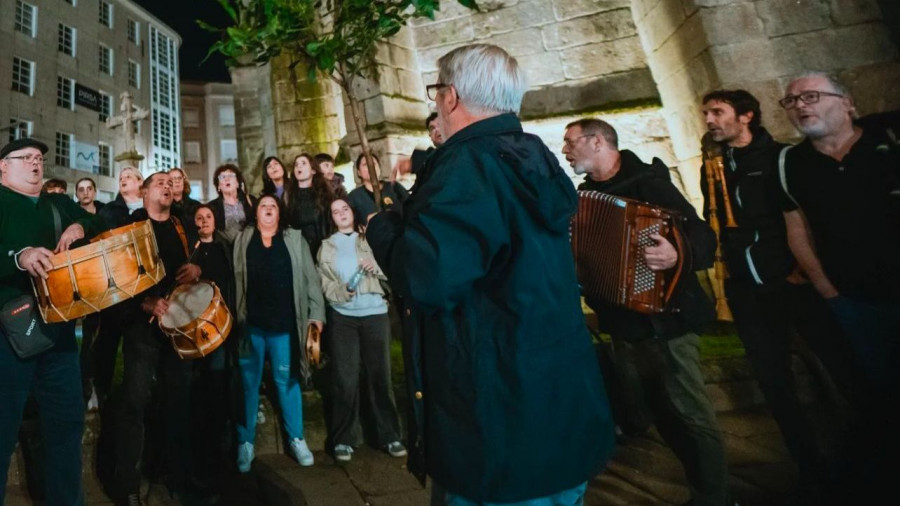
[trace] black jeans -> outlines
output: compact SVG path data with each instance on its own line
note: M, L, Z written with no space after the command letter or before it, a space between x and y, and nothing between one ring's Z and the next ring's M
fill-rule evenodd
M325 340L333 381L332 425L333 433L331 439L335 445L340 444L353 446L362 443L359 431L360 373L364 370L367 381L366 396L377 430L378 444L383 446L399 440L399 421L392 389L390 362L390 324L387 314L358 317L345 316L329 309Z
M5 335L0 330L0 503L3 502L10 459L14 449L22 420L23 411L30 391L38 404L41 430L46 491L46 504L51 505L83 505L82 488L82 440L84 428L84 414L77 345L74 333L74 322L50 325L57 334L55 347L38 355L24 360L14 353Z
M816 485L827 477L827 467L821 446L808 413L801 404L793 384L792 365L792 328L803 339L825 368L843 396L851 400L857 397L854 391L859 388L859 370L853 361L852 351L825 302L810 284L799 285L783 282L773 286L727 280L725 285L727 298L733 313L739 336L743 343L759 384L787 446L800 471L801 485L811 494Z
M170 478L169 485L171 489L181 489L186 483L191 467L190 414L192 362L180 359L169 342L155 326L149 325L142 314L124 331L124 373L122 399L116 427L116 469L115 473L116 493L121 496L138 492L141 478L139 466L143 449L145 412L150 401L155 378L159 380L159 385L163 390L164 447L165 461Z

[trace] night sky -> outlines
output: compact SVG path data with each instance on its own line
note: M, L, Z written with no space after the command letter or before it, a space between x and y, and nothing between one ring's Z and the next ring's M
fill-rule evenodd
M183 38L180 50L180 71L182 80L229 82L230 77L221 55L214 55L201 64L209 48L217 39L217 35L204 31L194 21L199 18L215 26L222 27L227 25L230 20L216 0L135 0L138 4L158 18L178 33Z

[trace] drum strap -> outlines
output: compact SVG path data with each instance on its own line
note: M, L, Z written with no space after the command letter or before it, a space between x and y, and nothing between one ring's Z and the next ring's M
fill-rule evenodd
M185 254L185 258L190 258L190 254L188 248L188 243L185 231L178 217L174 216L170 217L174 225L181 241Z

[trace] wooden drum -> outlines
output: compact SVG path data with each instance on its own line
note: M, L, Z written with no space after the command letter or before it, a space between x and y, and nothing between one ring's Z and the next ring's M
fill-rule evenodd
M213 282L202 280L193 284L184 284L177 286L168 299L169 305L168 311L159 321L159 326L163 333L171 338L173 347L182 359L190 359L204 357L216 350L227 338L232 327L233 320L219 289Z
M50 258L53 267L48 273L48 279L32 278L41 314L46 323L66 322L101 310L133 297L162 280L165 275L165 268L159 256L156 240L149 219L107 231L93 238L90 244L56 254Z

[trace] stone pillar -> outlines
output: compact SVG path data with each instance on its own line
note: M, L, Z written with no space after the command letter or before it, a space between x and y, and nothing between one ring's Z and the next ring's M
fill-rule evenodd
M424 100L425 94L424 86L416 59L416 49L410 29L405 28L388 41L377 44L376 61L378 65L378 76L371 79L358 78L354 84L356 98L361 101L362 119L370 146L381 162L382 177L388 177L395 161L402 156L407 156L420 144L425 120L429 112ZM361 152L361 147L346 96L344 102L347 135L341 142L353 162Z
M238 159L248 190L253 194L259 193L262 188L260 169L263 159L267 156L276 152L275 132L270 81L270 65L261 66L243 66L230 69L234 94L235 118L235 127L238 149Z
M343 122L342 97L340 88L329 78L320 74L315 82L308 81L308 68L304 65L297 65L292 73L289 67L289 58L282 56L273 60L271 73L274 122L276 130L277 154L285 164L290 164L295 156L305 152L314 155L321 152L329 153L333 156L337 154L338 144L343 134L341 127Z
M744 88L761 101L763 124L780 140L793 140L798 137L777 104L788 82L797 75L812 70L831 72L844 82L856 98L860 114L866 114L900 107L898 51L883 20L877 0L632 0L632 12L651 71L658 88L686 192L696 207L700 204L699 175L700 138L706 129L700 114L700 100L705 93L720 88Z

